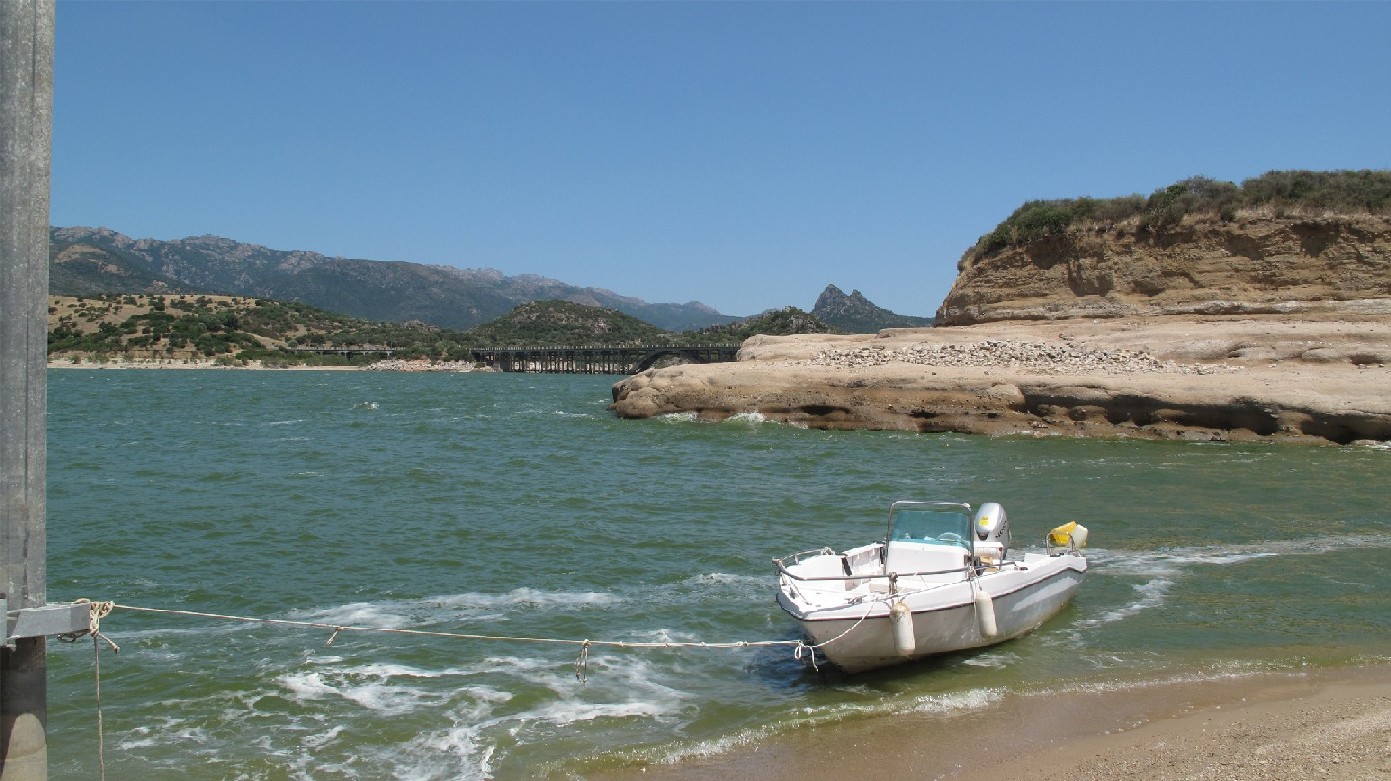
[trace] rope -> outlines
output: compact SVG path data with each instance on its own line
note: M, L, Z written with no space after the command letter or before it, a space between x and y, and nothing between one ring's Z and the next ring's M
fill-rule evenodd
M104 732L104 719L101 698L100 642L104 641L114 653L119 654L120 650L118 645L100 631L100 620L110 614L115 606L114 602L108 601L96 602L85 598L75 599L75 604L89 604L89 624L86 630L67 634L59 635L59 639L65 642L75 642L87 634L92 637L94 653L94 685L98 732L97 737L99 758L100 778L104 781L105 777Z
M727 649L802 645L801 640L774 640L718 642L638 641L615 641L479 634L396 628L343 625L320 622L250 617L197 611L141 607L113 603L114 608L129 611L183 616L318 629L333 632L326 644L331 644L342 632L373 632L459 639L560 644L586 647L595 646L639 649L648 648L693 648Z
M93 638L100 779L105 780L104 727L100 687L100 643L104 641L114 653L120 654L120 647L100 631L100 622L115 609L139 612L317 629L332 631L325 644L330 647L342 632L372 632L461 639L577 645L581 648L574 663L575 677L583 684L587 683L590 648L595 646L636 649L657 648L692 648L725 649L788 646L794 647L794 658L802 660L805 652L810 652L810 665L817 671L816 651L847 636L869 617L877 603L893 599L894 594L884 598L868 600L866 611L855 623L836 636L817 644L809 644L803 640L774 640L719 642L631 641L578 640L561 638L495 635L379 627L340 625L320 622L250 617L189 610L153 608L119 604L112 601L93 601L82 597L74 602L90 604L89 629L60 636L62 641L73 642L88 634Z
M576 678L583 684L587 683L589 649L591 645L590 640L585 640L582 646L574 665Z
M804 649L811 652L809 659L810 663L814 670L820 671L816 661L815 651L831 644L847 636L869 617L877 603L883 602L887 603L897 595L892 594L886 597L868 600L866 612L852 625L836 636L817 644L809 645L801 641L797 641L797 647L794 651L794 658L801 661Z

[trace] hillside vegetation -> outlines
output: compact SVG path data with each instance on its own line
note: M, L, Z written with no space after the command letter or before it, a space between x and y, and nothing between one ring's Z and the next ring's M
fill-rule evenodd
M173 240L135 239L105 228L55 227L50 229L50 293L54 295L168 294L225 295L303 303L373 321L403 322L422 321L459 331L489 322L532 300L564 300L583 305L613 308L670 330L686 330L735 320L697 302L655 304L600 288L580 287L532 274L510 276L494 269L467 269L418 263L329 257L314 252L274 249L215 236L199 236Z
M815 316L795 307L787 307L779 310L771 310L735 323L705 328L691 336L693 344L726 343L740 343L756 334L777 335L820 333L832 333L837 331Z
M485 325L465 331L438 328L418 321L403 324L376 322L335 314L302 303L233 296L175 295L106 295L91 297L50 297L48 347L50 359L103 362L120 358L148 361L188 362L213 360L224 365L243 365L256 360L267 366L360 364L377 360L386 348L402 359L470 360L472 347L503 347L662 344L699 345L737 342L755 333L777 334L826 332L827 326L797 309L770 312L734 326L719 326L699 332L671 333L612 309L555 301L530 302ZM332 350L379 351L373 354L332 354Z
M537 301L520 305L501 318L469 330L468 334L477 344L500 347L513 346L568 346L603 345L618 346L665 343L672 340L671 335L655 326L613 309L587 306L564 301Z
M957 268L963 270L985 256L1065 232L1072 226L1132 224L1137 233L1157 233L1180 224L1186 216L1206 214L1225 222L1236 221L1243 212L1266 211L1262 216L1284 217L1296 212L1381 213L1391 212L1391 170L1364 170L1360 171L1274 171L1243 181L1240 185L1198 176L1158 189L1147 198L1137 194L1113 198L1075 198L1027 201L989 233L982 236L963 256Z
M338 315L300 303L228 296L160 295L106 295L94 297L50 297L48 345L50 360L64 355L74 360L105 361L120 357L145 360L198 361L213 359L228 365L257 360L273 365L331 365L352 363L348 357L295 351L328 348L393 349L411 357L463 360L469 358L464 334L419 323L401 324L379 323Z

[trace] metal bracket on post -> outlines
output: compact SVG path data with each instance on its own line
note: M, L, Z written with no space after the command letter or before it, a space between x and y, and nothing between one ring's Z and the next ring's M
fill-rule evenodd
M0 606L5 608L4 628L0 632L0 640L5 645L9 645L16 639L80 633L88 631L90 627L91 608L89 603L54 603L38 607L9 611L5 599L0 596Z

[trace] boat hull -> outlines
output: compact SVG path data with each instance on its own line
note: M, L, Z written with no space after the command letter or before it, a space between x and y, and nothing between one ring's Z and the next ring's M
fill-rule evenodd
M851 673L912 661L933 655L993 645L1030 632L1058 613L1070 600L1085 577L1086 561L1082 556L1066 555L1049 557L1035 556L1027 568L980 576L975 586L970 580L936 585L915 591L908 587L902 595L883 595L835 606L807 606L784 590L779 590L778 603L799 621L810 642L834 665ZM911 609L913 646L908 653L899 652L890 615L893 603L902 600ZM992 597L984 607L977 602L975 588L982 588ZM983 620L982 610L990 610L994 618L993 635L989 621Z

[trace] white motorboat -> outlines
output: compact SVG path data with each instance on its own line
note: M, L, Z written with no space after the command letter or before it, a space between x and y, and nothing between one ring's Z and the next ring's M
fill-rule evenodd
M858 672L942 653L993 645L1029 632L1059 612L1071 598L1083 579L1088 564L1082 552L1088 530L1073 522L1049 531L1044 553L1012 554L1007 516L999 503L985 503L973 515L971 506L963 503L901 501L891 504L886 539L839 553L829 548L802 552L773 560L778 573L777 603L799 621L811 647L845 672Z

